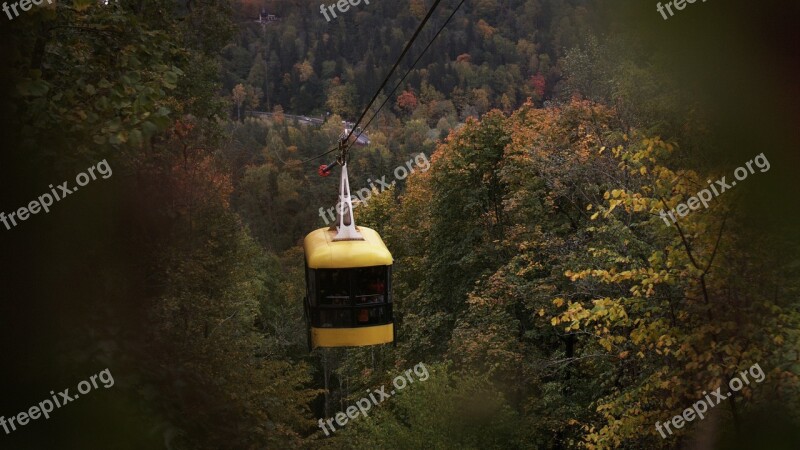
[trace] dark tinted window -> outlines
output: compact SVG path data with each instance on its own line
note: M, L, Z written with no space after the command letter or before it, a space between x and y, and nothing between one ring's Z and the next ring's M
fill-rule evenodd
M312 308L311 315L311 323L313 327L322 328L352 328L364 326L384 325L392 322L392 305L388 304L380 305L369 305L346 307L341 308L324 306L317 308Z
M349 298L350 296L350 277L349 270L341 269L321 269L316 271L316 285L318 289L317 297L320 305L346 305L350 304Z
M321 269L310 271L310 277L313 281L309 283L310 293L315 294L316 302L312 300L311 322L313 327L328 328L344 328L387 324L392 322L392 308L389 304L389 267L385 266L349 269Z
M362 268L354 269L354 299L356 304L367 304L384 303L386 300L386 277L387 271L386 267L370 267L368 268Z

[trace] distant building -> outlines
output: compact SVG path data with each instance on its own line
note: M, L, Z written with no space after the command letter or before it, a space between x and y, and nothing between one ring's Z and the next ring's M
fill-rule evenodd
M267 8L262 8L260 12L259 18L257 21L258 23L265 24L278 21L281 19L279 17L273 14L269 14L266 9Z

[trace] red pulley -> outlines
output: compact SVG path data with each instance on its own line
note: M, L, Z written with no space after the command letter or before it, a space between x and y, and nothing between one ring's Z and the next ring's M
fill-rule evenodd
M318 174L322 177L326 177L330 175L331 171L328 165L322 164L324 165L319 166L318 170Z

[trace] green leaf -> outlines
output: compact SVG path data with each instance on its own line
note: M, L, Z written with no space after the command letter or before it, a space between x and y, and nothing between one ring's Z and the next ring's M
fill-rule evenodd
M116 119L113 119L107 123L107 130L111 132L115 132L119 130L121 126L121 122L118 118L114 118Z
M36 79L38 80L25 80L21 82L17 85L17 91L23 96L43 96L49 91L50 87L48 83L42 80Z
M177 81L177 74L171 71L169 71L164 74L164 85L169 89L173 89L176 87Z
M149 121L146 121L142 123L142 129L144 136L148 137L153 135L157 133L158 131L158 127L153 123Z
M137 148L141 147L143 142L143 138L142 133L138 130L132 130L129 135L129 142L132 146Z
M154 115L150 117L150 121L154 123L159 129L163 129L167 128L170 124L170 121L168 117Z

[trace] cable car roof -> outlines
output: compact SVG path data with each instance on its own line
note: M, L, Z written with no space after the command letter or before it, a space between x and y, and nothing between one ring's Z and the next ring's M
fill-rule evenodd
M304 249L308 267L312 269L321 269L352 268L393 265L393 258L378 233L372 229L365 227L357 227L364 240L339 241L333 241L337 231L330 231L328 227L318 229L308 234L304 241Z

